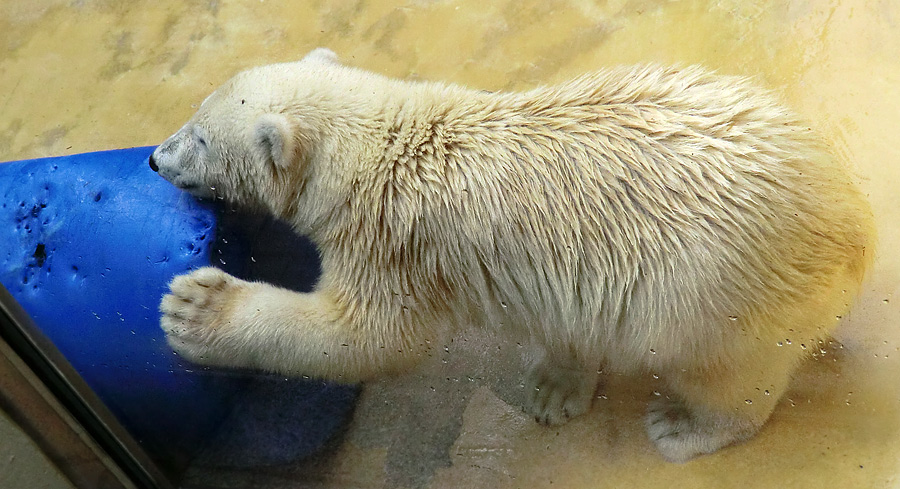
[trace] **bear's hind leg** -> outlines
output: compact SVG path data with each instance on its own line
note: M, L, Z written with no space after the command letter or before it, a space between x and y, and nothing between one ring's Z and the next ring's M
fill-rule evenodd
M671 391L664 397L651 401L645 421L645 426L649 437L661 454L671 462L683 463L699 455L712 453L722 448L751 438L765 423L788 384L790 375L799 353L787 351L775 352L769 351L770 355L759 357L759 352L741 361L732 361L731 365L708 368L703 371L667 373L666 379Z
M524 412L534 416L539 423L550 425L563 424L572 418L583 414L589 410L599 381L599 374L585 370L573 359L563 357L567 355L553 355L548 353L543 355L534 362L526 376Z

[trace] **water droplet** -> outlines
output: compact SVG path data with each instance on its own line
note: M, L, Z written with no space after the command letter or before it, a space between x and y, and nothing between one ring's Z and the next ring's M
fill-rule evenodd
M659 376L656 374L651 374L653 379L659 379Z
M770 392L769 390L765 390L764 393L764 394L768 396L769 394L770 396Z
M753 403L754 402L750 399L745 399L745 403L749 405Z
M508 306L506 302L501 302L501 307L505 308L509 307Z
M785 341L788 345L792 344L792 341L790 339L786 339Z
M738 317L733 315L729 315L731 316L728 316L728 319L732 321L737 321Z
M783 346L784 343L781 341L779 341L775 344L780 347Z
M656 396L661 396L661 393L658 391L653 391L653 395Z
M255 258L252 255L250 258L251 262L255 263L257 262Z
M837 315L835 316L836 320L838 320L842 319L842 316L841 315Z
M885 304L888 304L889 303L889 299L886 298L881 301Z
M608 398L605 394L601 394L597 396L598 399L607 400Z
M449 347L445 346L444 349L445 352L448 353L449 353Z
M801 346L801 349L806 350L807 348L808 347L804 344L799 345Z
M655 349L652 348L648 351L650 351L650 353L655 355L657 353Z

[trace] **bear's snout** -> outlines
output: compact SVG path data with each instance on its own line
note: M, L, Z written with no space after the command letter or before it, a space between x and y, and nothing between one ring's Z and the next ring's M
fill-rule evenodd
M149 165L152 171L157 172L159 171L159 168L155 160L154 154L151 154L149 158Z

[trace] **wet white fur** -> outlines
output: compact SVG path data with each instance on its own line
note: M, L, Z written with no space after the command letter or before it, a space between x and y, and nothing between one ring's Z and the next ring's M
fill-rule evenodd
M546 351L528 376L528 410L545 423L558 423L589 408L600 367L627 372L654 372L664 378L671 390L650 406L646 431L664 456L680 462L752 436L770 415L805 347L827 336L852 299L872 254L873 232L869 206L851 182L851 176L806 127L768 95L741 78L717 76L698 68L630 67L606 69L561 85L517 93L489 93L446 84L395 80L339 64L332 52L318 49L299 62L254 68L238 75L205 100L195 117L153 154L163 176L200 196L217 196L271 212L314 240L320 250L324 272L314 292L302 294L242 281L209 267L175 279L162 304L162 325L179 354L202 363L253 368L353 382L408 368L452 334L454 324L473 322L508 332L511 343L526 338Z

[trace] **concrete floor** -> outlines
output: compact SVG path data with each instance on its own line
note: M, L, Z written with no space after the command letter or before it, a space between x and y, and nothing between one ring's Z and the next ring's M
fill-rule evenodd
M7 489L24 489L28 488L43 489L74 489L71 484L41 452L36 444L32 442L22 430L4 413L0 410L0 487Z
M263 0L122 2L112 1L0 0L0 161L154 144L178 129L210 91L242 67L299 58L315 46L329 46L348 63L395 76L449 81L489 90L520 89L560 81L605 65L649 61L706 65L722 72L756 76L759 83L775 90L855 165L877 216L881 242L875 266L852 312L842 321L836 338L844 346L805 366L762 433L747 443L680 466L664 463L645 439L640 419L653 379L611 378L589 414L557 429L538 426L502 400L516 401L518 380L515 364L494 356L490 339L472 337L473 351L465 352L469 337L455 342L442 360L407 376L367 385L344 443L316 461L261 471L191 470L186 485L214 487L493 487L497 488L702 487L880 488L900 487L900 247L900 148L896 145L900 103L900 2L893 0L610 0L606 2L522 0L391 1L383 0L276 2Z

